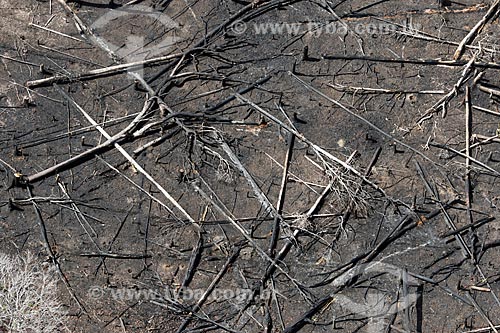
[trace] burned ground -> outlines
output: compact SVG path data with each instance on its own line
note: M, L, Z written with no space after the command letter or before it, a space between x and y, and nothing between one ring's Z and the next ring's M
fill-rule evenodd
M41 260L57 265L60 277L60 296L68 313L65 331L76 332L334 332L491 332L499 324L499 225L496 218L499 193L495 184L500 173L498 103L499 87L497 52L499 1L487 2L278 0L262 1L128 1L0 0L2 15L0 30L0 129L2 205L0 209L0 248L7 253L35 252ZM139 67L125 65L144 60Z

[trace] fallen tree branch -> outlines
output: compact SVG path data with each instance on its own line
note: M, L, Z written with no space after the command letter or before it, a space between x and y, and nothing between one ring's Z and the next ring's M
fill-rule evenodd
M86 257L98 257L103 258L122 259L140 259L149 258L153 257L151 255L139 254L134 254L116 253L100 252L98 253L85 253L79 254L79 256Z
M496 0L491 6L488 11L485 15L471 30L464 38L460 43L455 52L453 58L455 60L459 60L463 54L465 49L466 45L473 41L480 32L484 27L488 21L498 14L500 4L500 0Z
M26 82L25 86L33 88L49 86L55 83L59 84L63 84L80 81L90 80L124 73L128 71L140 68L144 66L150 66L161 65L174 59L182 57L183 53L179 53L133 62L115 65L111 66L88 71L84 73L71 75L60 75L60 74L45 78Z
M143 108L131 122L129 125L118 133L112 136L107 135L107 140L103 143L80 154L72 157L66 160L44 170L33 175L24 177L25 181L29 183L33 183L64 170L69 169L90 159L104 150L112 147L128 137L140 122L144 120L144 116L152 105L152 101L150 100L145 103ZM82 108L61 89L59 87L59 92L85 115L89 119L90 117ZM93 124L100 132L103 128L95 122Z

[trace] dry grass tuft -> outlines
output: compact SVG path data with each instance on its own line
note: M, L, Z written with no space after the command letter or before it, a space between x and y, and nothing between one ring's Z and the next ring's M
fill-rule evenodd
M29 253L25 256L11 256L0 253L0 332L11 332L34 333L57 332L62 323L64 313L61 304L58 299L56 272L38 262L34 256Z

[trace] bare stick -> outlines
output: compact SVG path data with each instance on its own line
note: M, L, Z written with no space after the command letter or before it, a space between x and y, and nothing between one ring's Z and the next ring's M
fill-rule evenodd
M33 88L39 87L49 86L55 83L62 84L78 81L95 79L123 73L127 71L146 66L160 65L182 56L182 53L178 53L170 55L153 58L145 60L121 64L111 66L88 71L87 72L70 76L62 75L56 75L42 79L29 81L24 84L28 87Z
M476 142L470 146L470 149L474 148L478 146L488 144L493 142L500 143L500 139L498 135L490 136L486 136L478 134L473 134L471 137L473 142ZM464 148L461 152L462 152L466 151L465 150Z
M135 149L133 152L134 155L138 155L149 147L157 145L162 142L163 142L177 134L180 130L178 129L173 130L175 131L168 132L157 138L151 141L150 141L143 145Z
M402 28L394 32L401 35L412 36L410 37L415 38L435 42L440 44L444 44L456 46L460 46L458 42L447 40L420 30L414 29L408 29L408 27L402 24L392 21L381 18L375 17L371 17L372 19L384 22ZM466 12L477 11L485 9L483 5L476 5L473 7L466 8L462 10L453 10L447 9L446 12L449 13L453 12L455 13L462 12ZM494 53L498 53L497 49L485 47L482 45L478 46L470 45L465 45L465 48L469 49L478 50Z
M276 207L277 213L281 216L284 202L287 181L292 152L294 147L295 136L293 134L289 134L289 142L284 164L282 177L281 186ZM280 228L280 219L276 217L274 220L272 234L269 247L269 252L271 257L275 257L275 251L279 236Z
M471 295L469 291L466 295L473 305L478 312L488 324L493 332L498 333L498 331L495 326L491 321L487 315L482 309L476 301Z
M488 327L480 328L472 330L462 332L465 333L487 333L491 332L492 328L492 326L490 326ZM493 326L495 328L500 328L500 325L495 325L497 326Z
M417 122L417 124L421 124L428 119L432 118L433 114L441 108L442 110L442 115L443 119L446 116L448 104L455 96L457 96L460 88L469 78L469 76L472 70L475 59L475 54L465 66L461 76L450 91L443 97L438 101L422 116L420 118Z
M355 94L359 93L359 92L367 94L443 94L446 92L442 90L396 90L392 89L374 88L366 87L346 86L338 84L327 84L331 87L336 90L342 91L346 91L351 92Z
M259 201L263 206L267 213L268 212L273 213L274 217L278 215L275 209L267 197L260 188L252 176L227 144L226 142L222 142L221 145L222 148L231 161L240 171L247 180L247 181L252 188Z
M348 55L326 55L326 54L321 57L326 60L359 60L375 62L388 63L410 64L419 65L437 66L448 67L461 67L467 64L469 61L459 60L450 60L428 59L403 59L385 58L370 56ZM474 62L474 66L478 68L483 68L500 69L500 63L488 62Z
M134 129L139 122L143 120L145 114L149 109L153 102L148 101L145 105L141 112L139 112L129 125L118 133L112 136L106 134L107 141L78 155L75 156L42 171L27 177L25 179L28 183L32 183L38 181L58 172L65 170L81 163L82 162L94 157L95 155L112 146L127 137L130 132ZM80 106L61 89L56 86L61 94L84 114L87 119L92 119ZM104 131L102 127L95 122L91 123L102 133Z
M61 139L70 136L74 136L95 130L95 126L91 125L72 130L52 136L53 137L48 137L33 141L27 141L19 145L20 149L24 149L37 146L42 144L47 143ZM121 122L134 117L139 113L134 113L126 116L121 117L101 122L98 124L102 126L109 125L114 125Z
M500 90L499 90L484 86L485 85L478 84L478 89L491 95L498 96L496 97L500 96Z
M478 220L472 224L468 224L459 228L455 230L440 234L439 237L444 238L455 235L455 234L462 233L466 230L472 228L477 228L485 224L494 220L495 220L495 217L491 216ZM484 245L483 248L484 250Z
M29 23L29 26L32 26L49 32L65 37L76 41L85 43L85 40L80 39L66 34L62 33L58 31L47 28L33 23Z
M500 116L500 112L498 112L488 109L474 105L473 104L472 108L483 112L497 116Z
M195 221L175 199L146 171L141 165L137 163L131 155L117 143L115 141L114 145L117 150L134 166L136 170L144 175L179 211L187 218L189 222L195 223ZM94 119L90 117L86 111L82 108L72 99L64 93L64 91L60 90L68 99L86 118L91 124L95 126L98 131L105 137L110 141L111 137ZM146 101L143 109L138 115L135 119L140 119L139 115L149 109L149 108L153 100L150 99Z
M139 254L114 253L104 252L100 252L98 253L83 253L79 254L80 256L85 257L98 257L103 258L122 259L140 259L149 258L153 257L151 255Z
M470 89L467 85L466 89L465 100L465 126L466 132L465 143L466 149L465 147L466 153L465 151L466 157L466 194L467 198L466 201L468 213L470 217L470 146L471 134L472 118L471 107L472 103L471 102ZM473 223L470 220L469 223Z
M200 228L198 228L198 240L196 244L193 248L191 254L188 266L183 280L180 287L179 292L179 296L185 288L188 287L192 280L196 271L196 269L200 262L201 258L201 253L203 245L204 239L203 234L203 230Z
M467 155L450 147L446 145L431 142L429 145L432 146L447 150L462 157L467 158ZM476 159L469 156L469 160L474 163L480 166L486 170L491 172L497 176L500 176L500 172L490 167L484 163Z
M98 235L79 208L69 195L65 185L62 184L62 182L58 181L58 185L65 197L69 200L74 212L76 217L82 228L99 251L101 251L99 246L94 239L98 237Z
M455 52L453 58L455 60L459 60L463 54L465 49L466 45L471 43L480 32L488 21L496 15L498 11L500 4L500 0L496 0L489 9L485 16L478 22L464 38L460 43Z
M71 15L80 34L85 34L90 40L90 41L98 46L102 49L106 51L111 58L116 61L119 59L116 55L102 39L94 34L92 30L82 21L71 7L67 4L65 0L56 0L64 9L67 12Z

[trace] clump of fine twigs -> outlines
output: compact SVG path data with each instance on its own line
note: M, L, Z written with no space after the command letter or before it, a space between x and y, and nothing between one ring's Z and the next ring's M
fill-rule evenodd
M4 254L0 254L0 332L34 332L38 333L53 332L61 325L64 314L62 309L62 305L58 299L56 275L54 271L45 267L38 263L33 255L28 253L25 257L18 256L14 257Z
M327 170L327 175L329 176L331 184L330 187L333 195L332 204L343 211L348 210L361 216L366 215L369 205L367 199L369 196L359 178L349 173L349 171L339 167L329 167Z

